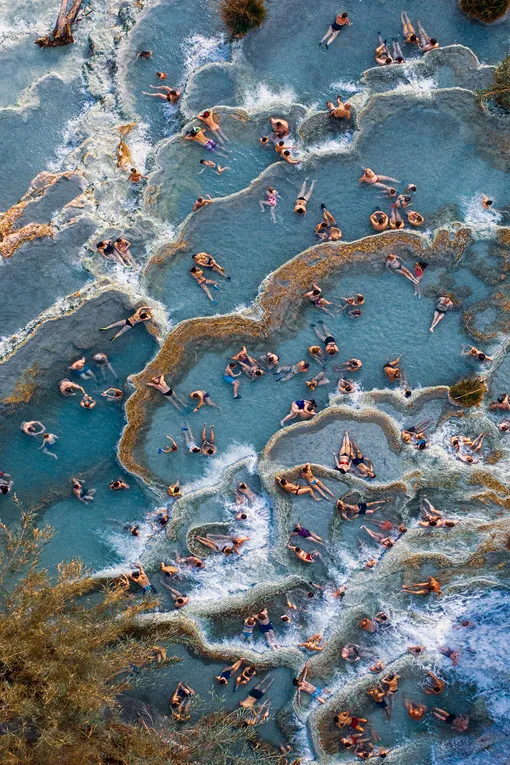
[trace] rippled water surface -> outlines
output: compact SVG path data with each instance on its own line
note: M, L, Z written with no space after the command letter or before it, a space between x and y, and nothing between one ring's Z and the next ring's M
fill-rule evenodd
M0 126L0 288L0 469L11 474L17 496L56 531L42 558L47 567L77 556L102 577L129 571L134 562L142 562L161 597L157 618L179 621L158 566L190 552L205 559L204 570L185 569L172 584L191 597L183 613L196 623L197 637L168 647L182 662L141 678L134 694L163 714L176 683L183 679L201 696L193 717L218 706L233 710L247 691L217 687L213 677L240 655L276 679L269 693L271 717L257 730L273 746L289 742L304 762L353 762L332 719L342 709L367 718L373 739L391 750L386 761L408 765L505 763L508 751L510 700L504 650L508 617L508 437L497 427L507 416L488 404L509 391L508 330L509 166L510 116L481 110L475 92L488 84L510 41L508 18L488 27L466 18L453 0L356 0L347 8L352 22L329 48L317 45L339 9L335 3L269 3L265 25L242 40L229 40L214 2L180 0L127 4L98 2L80 23L73 47L41 49L32 41L52 28L59 4L20 0L2 7ZM414 182L413 207L425 217L423 227L375 235L368 218L375 209L391 212L391 199L358 180L365 166L392 178L400 193ZM424 55L404 45L406 65L372 69L378 34L402 40L401 10L440 40L440 49ZM307 360L310 368L285 382L271 368L257 381L241 375L238 400L224 374L226 365L243 346L257 359L272 350L285 368ZM200 109L212 108L228 140L215 154L183 139ZM383 677L368 670L376 658L401 677L390 722L366 694ZM374 465L374 479L333 469L346 430ZM295 483L306 461L333 494L318 501L278 489L275 474ZM211 253L231 278L205 273L218 282L210 301L189 274L195 252ZM296 165L287 164L258 139L270 133L270 116L288 120ZM469 409L448 399L448 385L475 375L488 390L480 406ZM267 606L279 647L271 652L258 628L248 645L240 637L244 618ZM131 242L136 269L100 257L95 243L124 234ZM300 562L286 544L297 521L321 536L324 545L294 537L306 551L321 550L314 564ZM331 692L324 707L305 694L299 706L292 681L310 657L309 681ZM214 553L199 542L207 533L249 537L238 556ZM456 434L474 438L482 432L485 440L473 466L460 462L449 441ZM346 502L388 500L372 515L345 521L334 507L339 496ZM59 438L50 455L19 428L27 420L38 420ZM410 280L384 267L391 251L413 272L418 261L428 263L417 295ZM141 304L150 306L153 318L110 342L117 330L99 330L132 315ZM190 431L200 445L203 425L215 428L215 456L188 453L182 435ZM314 233L325 203L343 233L340 243L323 243ZM98 403L89 411L59 392L58 383L70 375ZM322 325L340 350L320 366L308 351ZM432 717L431 706L470 716L469 730L461 735ZM354 357L363 361L349 396L338 393L339 365ZM441 580L442 596L409 596L400 587L433 576ZM316 400L318 416L280 425L293 401ZM457 524L452 528L422 528L424 498ZM339 94L353 106L350 122L328 118L325 102ZM184 401L180 410L146 383L161 373ZM400 431L425 422L427 449L403 444ZM438 297L448 294L456 304L433 333L429 331ZM142 94L163 83L183 91L177 105ZM396 544L387 550L365 532L384 519ZM316 182L305 217L292 212L303 181ZM316 282L333 304L325 314L303 296ZM96 490L93 504L78 503L71 490L71 477ZM423 693L427 669L447 681L439 698ZM358 623L384 609L390 623L365 633ZM270 185L280 193L274 219L259 204ZM82 355L96 376L83 382L68 369ZM429 707L422 721L411 720L403 704L406 697ZM297 645L316 632L324 636L326 649L314 654ZM1 499L1 521L14 524L18 510L10 495ZM235 503L235 487L243 480L257 493L254 501ZM361 646L361 661L350 665L340 655L348 642ZM400 356L401 380L390 383L382 367ZM154 527L152 512L166 506L171 520L165 529ZM206 391L212 404L194 413L193 390ZM362 293L361 316L354 317L344 298ZM473 344L491 359L483 364L461 353ZM99 394L112 385L122 390L122 401L110 401ZM107 352L114 374L95 365L92 357ZM196 197L209 195L214 203L192 213ZM183 496L171 501L166 488L179 480ZM130 166L148 176L138 185L128 180ZM321 373L326 382L310 392L305 383ZM200 163L211 159L229 168L221 174ZM456 667L439 648L461 650ZM124 479L130 489L112 493L109 482ZM495 200L493 211L482 208L482 193ZM417 643L426 649L418 658L406 650ZM164 453L172 437L180 449Z

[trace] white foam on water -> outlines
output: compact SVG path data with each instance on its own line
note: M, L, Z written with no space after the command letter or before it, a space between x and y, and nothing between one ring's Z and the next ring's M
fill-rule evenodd
M352 133L346 133L338 138L325 140L319 144L313 145L307 148L307 153L309 153L322 156L348 152L351 146L353 136Z
M483 197L481 192L477 192L472 198L464 198L461 202L461 208L464 215L464 219L467 224L473 226L477 226L481 232L486 231L488 238L492 238L495 233L495 226L501 222L502 218L502 214L496 210L485 209L482 204Z
M297 98L295 91L291 87L287 87L273 91L266 83L258 83L257 87L253 90L245 90L241 98L240 107L248 111L261 111L269 109L276 106L286 105L290 105L296 102Z
M230 47L226 41L225 37L220 35L209 37L199 34L194 34L184 40L182 44L186 79L195 71L200 67L207 63L222 62L228 59L230 51Z
M203 476L190 483L182 485L183 493L187 495L195 491L206 488L212 488L218 485L221 481L222 475L227 469L232 467L237 463L243 460L257 461L257 454L253 445L233 442L227 450L216 456L207 458L206 465Z
M406 80L397 84L391 91L404 94L410 94L421 95L425 97L431 97L433 93L438 87L437 81L432 77L420 77L412 66L404 66L400 69Z
M329 85L329 90L335 91L336 93L341 95L346 94L355 94L365 89L354 81L350 81L339 80L334 82Z

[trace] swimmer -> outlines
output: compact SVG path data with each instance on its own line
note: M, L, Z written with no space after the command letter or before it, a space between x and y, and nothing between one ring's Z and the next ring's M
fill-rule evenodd
M111 387L113 388L109 388L101 393L101 396L109 400L121 400L123 397L123 393L120 389Z
M482 194L482 200L481 204L485 209L489 210L491 209L494 202L490 199L484 194Z
M149 85L149 87L155 90L164 91L156 93L142 92L142 94L147 96L159 98L168 102L175 105L181 96L181 91L176 88L171 87L167 86L155 86Z
M137 53L137 58L141 58L148 59L152 58L152 50L142 50Z
M432 712L436 719L451 725L453 730L457 732L464 732L468 729L470 719L468 715L456 715L448 712L440 708L433 707Z
M370 221L373 227L377 231L383 231L387 229L389 224L389 219L386 213L377 209L370 217Z
M228 682L233 672L237 672L241 667L242 663L246 660L243 656L231 665L226 667L222 670L218 676L215 676L215 680L217 681L219 685L228 685Z
M209 194L204 197L198 197L195 202L192 209L192 213L208 205L213 203L213 201Z
M322 297L322 291L320 287L316 283L312 283L312 289L305 293L304 293L303 297L308 297L311 303L316 307L322 310L326 313L334 318L334 314L328 310L326 306L333 306L340 309L343 309L343 306L329 301Z
M258 497L257 493L252 490L245 482L241 481L237 486L235 490L238 494L242 496L245 501L251 502L255 501Z
M330 229L328 241L338 241L342 236L342 231L337 227L331 227Z
M205 293L214 306L216 302L213 298L209 289L209 286L212 286L213 288L218 290L219 288L218 282L208 279L203 275L203 271L199 268L197 266L193 266L190 270L192 276L200 287Z
M321 347L317 345L312 345L308 347L308 352L311 356L314 361L321 366L324 367L325 365L323 358L324 358L324 353Z
M179 573L179 569L175 566L163 563L162 561L160 564L160 569L163 573L164 575L168 577L172 577Z
M204 166L202 170L198 174L203 173L205 169L209 167L216 170L217 174L221 174L225 171L231 169L228 167L223 167L218 163L217 165L214 161L208 160L200 159L200 164Z
M321 501L321 498L316 497L312 487L310 486L303 486L297 483L293 483L284 478L280 477L279 475L275 475L275 482L279 485L281 489L288 493L293 495L300 496L307 494L312 496L315 501Z
M412 202L412 197L409 195L399 194L395 202L395 207L400 208L407 208Z
M269 619L267 608L263 608L255 617L259 625L259 628L264 635L264 637L269 647L274 650L279 647L276 641L276 636L273 625Z
M499 430L503 433L507 433L510 432L510 421L507 420L502 422L497 426Z
M129 485L120 479L116 479L112 481L111 481L109 485L109 488L114 491L117 491L129 489Z
M181 557L177 554L175 559L177 563L189 566L195 569L201 569L205 568L206 564L199 557L192 555L184 557Z
M85 393L80 401L80 406L85 409L89 410L94 408L96 406L96 402L90 395L86 394Z
M395 381L400 379L402 374L399 364L403 354L402 354L394 360L387 361L383 367L383 370L385 374L391 382Z
M418 656L423 654L425 650L425 647L421 645L417 645L415 646L411 646L407 648L407 652L414 656Z
M311 380L305 382L307 387L311 392L315 390L318 386L329 384L329 380L326 376L325 372L322 371L313 376Z
M218 137L218 141L225 146L228 143L228 139L216 119L212 110L209 109L204 111L197 115L197 119L198 119L204 123L208 129L212 132Z
M248 642L248 641L252 640L254 628L257 623L256 619L252 616L248 616L248 617L244 619L242 632L241 633L241 637L244 641Z
M128 240L123 237L118 237L115 241L113 245L115 250L123 260L124 264L128 267L130 266L136 269L138 268L137 264L132 255L130 250L131 244ZM145 178L147 176L141 176Z
M342 372L347 371L353 373L360 371L362 369L363 365L362 361L356 358L352 358L334 367L334 371L338 372Z
M190 453L197 454L201 452L201 450L195 440L188 423L186 423L181 429L185 443L186 447Z
M302 478L319 493L325 498L332 497L334 496L333 492L318 478L314 476L311 468L311 464L308 462L301 469L300 477ZM312 534L311 535L312 538L322 543L321 539Z
M337 15L335 19L329 27L327 32L321 40L319 46L325 43L326 50L332 44L344 26L352 25L347 12L343 12Z
M491 410L510 411L510 394L500 394L497 399L490 404L489 409Z
M215 442L214 426L212 424L209 428L210 433L207 439L207 426L208 425L204 424L202 432L202 436L201 453L205 456L212 456L216 453L217 449Z
M266 675L255 687L251 689L248 695L244 700L240 702L239 706L249 709L253 708L255 704L261 700L266 692L267 692L276 678L270 678Z
M345 474L349 471L352 465L352 449L349 434L349 430L347 430L344 435L338 455L334 452L335 464L336 469Z
M463 346L461 353L462 356L467 356L475 358L478 362L492 362L493 358L488 356L477 348L473 346L468 346L467 348Z
M262 366L266 368L268 371L278 366L280 361L279 357L276 353L268 351L264 355L259 357L259 360Z
M298 546L294 546L289 543L287 547L294 552L297 558L306 563L314 563L319 557L320 559L320 554L318 550L314 550L308 553Z
M371 634L375 633L376 629L376 624L372 620L366 617L359 620L359 625L361 629Z
M270 140L268 136L262 136L259 140L259 142L263 147L268 146L270 146Z
M234 537L230 535L212 534L208 534L205 536L196 536L197 541L215 552L223 553L227 557L232 554L239 555L241 546L251 538L249 537Z
M100 329L100 331L105 331L117 327L122 327L110 340L111 341L115 340L136 325L136 324L152 320L152 314L150 308L144 305L139 307L132 316L111 324L106 327Z
M462 649L452 649L447 646L439 646L439 652L448 658L450 658L453 666L457 666L459 658L462 652Z
M347 710L339 713L332 719L337 728L341 729L348 726L354 730L361 732L365 731L364 724L369 721L365 718L353 716L352 712Z
M292 402L290 411L288 415L279 422L282 428L285 422L293 419L298 416L304 419L312 419L316 414L317 405L314 399L310 400L297 400Z
M415 44L419 46L420 42L419 38L416 34L414 29L406 12L401 12L401 18L403 31L403 35L407 44Z
M154 377L150 381L146 383L146 386L151 387L157 390L174 405L175 408L180 411L186 408L186 404L166 382L164 374L161 374Z
M138 184L142 179L146 179L149 177L147 176L142 174L135 168L131 168L130 173L128 177L128 181L133 182L131 183Z
M299 215L305 215L307 211L307 204L310 199L311 198L316 181L313 179L308 189L306 189L308 180L310 180L306 177L303 183L298 194L294 208L294 212Z
M201 390L195 390L189 394L189 397L193 399L197 402L197 406L193 410L193 412L197 412L202 406L206 404L212 407L219 409L218 405L211 400L208 392Z
M179 721L190 720L190 715L188 709L191 696L195 695L195 691L187 685L181 682L179 682L176 689L169 700L172 716Z
M264 371L257 363L250 359L249 364L241 360L237 362L241 368L242 372L253 382L264 375Z
M349 643L342 647L341 652L341 658L346 661L350 663L354 663L360 660L361 656L360 652L360 648L357 644Z
M368 533L368 535L383 547L388 549L394 546L395 540L380 532L375 532L370 529L367 526L363 525L359 527L363 529Z
M313 652L314 651L318 652L323 651L327 643L324 639L320 633L316 633L302 643L298 644L298 647L304 647L308 650Z
M156 77L161 80L163 80L167 79L167 74L163 72L156 72Z
M364 303L364 298L363 294L359 293L356 294L356 295L348 297L342 297L341 299L345 301L346 305L363 305Z
M416 278L404 264L403 259L393 253L389 253L386 258L385 263L385 267L388 268L398 274L402 275L416 285L418 282Z
M345 520L350 521L355 519L361 515L370 515L375 513L382 506L390 501L389 499L380 500L369 502L361 501L355 505L345 503L342 499L338 499L336 503L336 508L337 510Z
M343 378L339 379L337 386L337 391L342 394L349 394L354 392L359 387L351 380Z
M436 327L445 316L446 312L454 308L455 304L450 298L446 296L441 296L436 306L432 323L429 329L430 332L434 332Z
M396 230L404 228L404 222L400 214L397 209L395 204L392 204L392 206L389 225L391 230Z
M392 697L384 687L379 683L373 688L368 690L366 694L370 696L377 706L383 709L386 718L390 719L392 710Z
M424 690L425 694L429 695L433 694L438 695L443 691L446 685L445 681L444 681L428 670L426 670L428 676L425 680Z
M309 662L306 662L305 666L298 676L299 677L293 679L293 685L297 687L296 698L298 705L301 703L301 692L306 693L321 704L325 704L326 700L325 695L331 693L328 689L314 686L306 679L307 677L309 666Z
M168 486L167 492L168 496L169 496L175 499L183 496L182 495L182 494L179 481L176 481L175 483Z
M406 708L411 719L416 720L421 720L424 716L427 710L427 706L424 704L412 701L411 699L404 699L404 704Z
M118 376L110 363L109 359L105 353L96 353L93 357L94 362L100 369L102 373L103 379L105 376L105 367L108 369L115 379L118 379Z
M215 151L220 156L224 157L228 156L217 149L218 143L206 134L203 128L196 126L186 132L183 138L188 141L192 141L198 144L208 151L211 152Z
M279 366L274 374L274 375L285 373L283 377L277 377L276 382L287 382L295 376L300 373L306 373L310 366L308 362L302 360L297 363L291 366Z
M405 63L405 59L398 39L394 38L392 44L392 53L393 63L400 64Z
M171 597L174 602L174 606L176 610L181 608L188 604L190 600L189 596L186 596L174 588L162 581L163 586L170 592Z
M93 501L96 490L94 489L85 489L82 483L75 478L72 478L73 490L74 495L81 501L86 503Z
M42 435L42 443L39 448L44 453L57 459L58 459L57 455L51 452L48 448L55 444L58 439L56 435L47 432Z
M20 428L26 435L33 436L38 436L43 435L46 431L45 426L39 421L25 421L21 424Z
M311 326L319 340L323 342L325 346L325 353L330 356L336 355L339 351L338 347L334 338L325 326L323 320L318 320L317 325L313 324Z
M424 29L419 20L417 22L417 26L419 37L419 46L421 51L425 53L430 51L436 48L439 48L439 44L435 38L428 36Z
M372 462L368 458L364 456L352 437L350 441L352 464L364 478L375 478L375 474Z
M72 374L84 380L91 378L96 379L94 372L86 365L85 357L82 357L69 366L68 369L70 369Z
M224 371L223 376L223 380L227 382L233 386L233 395L234 399L240 399L241 397L238 392L240 383L238 379L242 374L241 370L235 374L237 363L233 361L228 363Z
M326 106L329 111L329 117L337 119L342 119L351 120L351 107L350 103L346 103L342 102L340 95L337 95L337 105L330 101L326 102Z
M390 190L391 186L390 188L387 184L382 183L382 181L391 181L396 183L400 182L391 177L383 175L377 175L369 168L365 168L362 176L359 180L360 183L366 183L375 187L380 188L386 190Z
M423 225L424 221L424 217L416 211L410 210L406 210L407 219L410 224L416 227Z
M302 161L296 158L292 158L291 154L290 149L296 147L288 147L282 146L283 142L279 142L280 150L276 153L279 153L281 159L282 159L288 163L293 165L298 164Z
M376 63L380 66L388 66L392 64L393 60L390 54L387 44L386 40L383 40L380 34L378 36L379 40L379 44L376 48L375 53L375 59Z
M417 583L406 585L402 585L402 590L410 594L417 595L421 595L432 594L441 595L441 586L439 581L433 577L429 577L427 581L423 583Z
M385 663L381 660L376 661L376 662L369 666L369 671L370 671L374 673L380 673L385 667Z
M398 690L398 682L401 677L397 674L393 673L389 673L387 676L381 679L381 684L386 687L387 693L391 694L395 694Z
M244 668L240 675L237 676L235 681L234 692L241 686L249 683L257 674L256 667L252 665L248 665L248 666ZM256 620L252 617L248 617L248 619L252 620L254 625L256 624Z
M59 384L59 389L63 396L75 396L77 391L79 391L83 394L85 394L85 391L82 386L72 382L67 379L63 379Z
M273 133L279 138L282 138L289 134L289 127L288 122L281 118L270 117L270 122Z
M192 258L194 262L198 265L203 268L208 268L229 280L231 277L227 275L225 269L219 265L217 261L208 253L201 252L193 255Z
M272 187L273 186L268 186L266 192L266 200L259 200L259 205L262 213L266 207L268 207L271 217L273 223L276 223L275 209L278 201L281 198L277 190Z
M113 260L123 266L126 265L120 254L114 247L111 240L105 240L97 243L96 248L99 254L103 256L106 259Z

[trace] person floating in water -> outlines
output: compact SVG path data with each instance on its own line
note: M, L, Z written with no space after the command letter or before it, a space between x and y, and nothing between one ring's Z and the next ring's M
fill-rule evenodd
M275 209L279 198L281 198L277 190L271 186L268 186L266 192L266 200L259 200L259 205L262 213L265 209L266 206L269 209L271 217L273 223L276 223Z
M439 43L436 39L429 36L425 31L419 20L417 22L417 26L419 37L419 46L421 51L425 53L439 47Z
M218 150L218 143L207 135L202 127L195 126L186 132L183 140L192 141L199 144L206 150L210 152L215 152L226 159L227 155Z
M382 39L382 38L379 32L378 36L379 40L379 44L375 51L375 59L376 63L380 66L388 66L392 64L393 60L391 56L387 45L387 41Z
M315 686L308 681L307 678L309 667L309 662L306 663L299 675L292 681L297 690L296 695L297 705L301 704L301 692L311 696L312 699L316 700L321 704L326 704L326 696L331 693L328 689Z
M194 212L201 208L213 203L213 201L209 194L204 197L201 197L201 196L197 198L192 209L192 212Z
M207 128L217 136L219 142L224 146L228 143L228 139L219 124L216 117L214 115L213 111L209 109L204 111L197 115L197 118L205 124Z
M324 42L326 50L332 44L342 29L346 26L352 25L347 12L342 12L336 16L335 20L331 24L328 29L328 30L319 43L320 47Z
M195 691L189 686L181 682L179 682L176 689L169 700L171 713L174 718L179 721L185 721L190 719L189 705L190 703L191 697L195 695Z
M455 303L447 296L442 296L438 301L435 310L432 323L429 329L430 332L434 332L435 328L442 320L447 312L455 307Z
M418 46L420 45L420 41L416 33L407 13L402 11L401 16L403 35L407 44L413 44Z
M198 174L202 173L208 168L216 169L217 174L219 175L226 171L230 169L230 168L226 166L224 167L216 163L211 160L200 159L200 164L204 167Z
M372 185L376 188L382 189L386 191L393 190L393 189L381 181L389 181L399 183L400 181L388 176L377 174L369 168L365 168L363 174L359 180L360 183L365 183L369 185Z
M315 501L321 501L320 497L316 497L313 488L310 486L303 486L297 483L294 483L278 475L275 475L275 480L282 490L290 494L293 494L297 496L301 496L307 494L312 496Z
M166 382L164 374L161 374L154 377L148 382L147 381L146 386L154 388L157 390L174 405L174 407L180 411L186 408L186 404Z
M268 676L266 676L255 686L250 690L247 697L240 702L239 706L249 709L253 708L256 703L261 701L261 700L273 683L275 679Z
M308 190L307 189L308 178L305 178L298 194L294 208L294 212L299 215L305 215L307 211L307 205L312 195L316 180L312 180Z
M219 290L219 286L217 282L213 280L206 278L202 270L196 266L194 266L190 269L190 273L197 283L207 296L213 305L217 304L216 303L209 289L210 285L214 289Z
M176 88L167 86L157 86L149 85L149 87L155 90L164 91L156 93L142 92L142 94L152 97L159 98L168 102L174 105L177 103L181 96L181 91Z
M429 577L427 581L425 582L406 585L402 585L402 590L410 594L417 595L422 595L431 594L441 595L441 584L435 577Z
M336 508L337 510L345 520L350 521L355 519L362 515L369 515L373 514L385 504L391 501L388 499L378 500L370 502L361 501L356 504L349 504L343 501L343 499L338 499L336 503Z
M149 321L152 319L152 314L150 308L144 305L138 308L133 315L126 319L115 322L105 327L100 328L100 331L105 331L117 327L122 327L110 340L111 341L115 340L136 325L136 324Z
M398 256L393 253L389 253L386 257L385 263L385 267L393 271L398 274L402 275L414 284L418 284L418 280L405 265L402 259Z
M474 359L482 363L492 362L494 359L478 349L473 346L463 346L461 353L462 356L466 356Z
M46 430L45 426L39 421L26 421L21 424L20 428L26 435L33 436L39 436L45 434Z
M350 103L346 103L342 102L341 96L337 94L336 105L330 101L326 102L326 106L329 111L329 117L337 119L342 119L351 120L351 107Z
M228 685L229 680L233 673L237 672L241 667L244 661L245 661L245 657L242 657L232 664L232 665L225 667L215 679L219 685Z
M309 485L325 498L332 497L334 496L333 492L318 478L313 473L309 462L302 467L300 475ZM313 535L311 537L317 540L315 541L323 541Z
M299 417L303 419L310 419L317 414L317 403L313 400L297 400L292 403L289 414L280 421L280 425L283 426L286 422L295 418L295 417Z
M82 483L76 478L72 478L73 490L74 495L82 502L86 503L94 501L94 496L96 492L96 489L86 489Z
M50 447L56 444L58 437L51 433L45 432L42 436L42 442L40 448L43 452L43 453L53 457L53 458L58 459L58 456L51 451Z

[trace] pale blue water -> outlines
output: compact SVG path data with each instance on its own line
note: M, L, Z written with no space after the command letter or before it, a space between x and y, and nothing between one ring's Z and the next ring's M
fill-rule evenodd
M472 497L483 490L480 475L454 458L450 436L487 434L479 465L495 483L508 480L508 440L496 427L508 414L488 410L489 401L510 390L503 301L507 247L497 243L508 217L508 118L483 115L473 92L491 79L491 69L477 69L469 51L445 47L418 63L417 50L404 49L411 66L370 71L379 30L389 41L399 34L402 7L444 46L457 43L471 49L483 65L497 63L509 48L509 20L487 27L468 20L453 1L356 0L348 9L352 22L327 51L317 45L339 8L328 0L319 5L271 3L263 28L231 44L213 4L162 1L117 13L101 3L80 25L74 47L40 50L32 41L50 28L57 10L29 0L5 7L0 70L3 86L0 104L1 208L17 203L39 172L77 171L25 209L15 226L54 221L55 237L28 242L0 265L0 429L0 469L13 475L16 496L56 530L41 559L51 570L60 560L79 556L93 571L119 573L142 561L161 596L159 611L174 611L160 580L159 563L192 552L207 559L204 571L185 570L174 586L191 597L185 612L222 659L212 662L181 640L167 649L184 660L168 669L140 676L131 693L164 714L178 679L189 683L201 698L192 718L218 707L233 709L246 691L216 693L215 674L251 648L250 661L263 660L275 682L268 695L272 718L258 730L273 745L289 740L308 761L348 761L331 720L344 707L368 718L397 763L484 765L505 762L510 712L504 649L508 581L502 548L487 553L478 567L470 560L491 533L504 536L504 506ZM325 202L349 243L373 235L368 216L390 203L357 179L366 167L418 186L414 206L425 218L421 241L429 247L436 229L468 227L470 240L458 261L449 250L430 256L418 299L410 282L383 267L391 249L412 269L418 258L403 244L383 245L369 261L347 260L320 283L328 300L363 292L362 317L327 316L309 304L287 305L286 281L279 281L278 327L254 344L248 336L211 340L207 317L239 312L253 321L261 319L257 299L276 269L320 241L313 234ZM273 477L308 462L330 469L346 428L375 466L376 480L367 482L333 472L323 479L335 497L319 502L279 492ZM124 401L148 380L143 368L150 367L162 373L189 405L181 414L157 391L150 391L133 453L149 480L126 472L117 450L126 422ZM296 421L266 448L294 400L310 397L304 381L320 371L306 350L317 341L311 326L323 318L341 353L326 363L328 383L313 392L322 418L304 427ZM282 384L271 372L255 382L240 377L240 401L222 377L227 362L245 343L254 357L274 350L284 365L311 360L310 372ZM325 709L306 698L298 710L292 680L308 654L296 644L320 631L331 646L311 659L310 680L334 692ZM368 666L375 657L402 675L390 723L366 696ZM214 109L229 142L224 158L181 140L198 109ZM171 375L156 355L180 321L203 318L204 340L188 344L181 369ZM490 390L481 407L460 418L441 390L423 391L482 373ZM72 362L84 354L99 377L83 386L99 402L92 412L80 408L78 397L63 398L57 388ZM229 273L211 303L189 276L193 252L209 251ZM288 119L301 164L290 167L259 142L273 114ZM410 720L402 703L405 697L473 717L468 733L457 736L428 713L421 723ZM123 233L131 242L139 273L108 263L95 254L95 242ZM269 652L259 629L249 647L239 639L243 618L267 606L282 651ZM302 564L285 545L297 521L322 537L321 558L313 565ZM129 316L143 303L153 308L155 337L140 324L113 343L98 328ZM124 139L132 152L132 164L149 176L146 186L133 187L115 162L118 126L138 123ZM209 554L195 537L209 532L249 535L240 557ZM386 552L360 528L367 520L404 522L410 531ZM218 452L213 458L185 453L181 428L188 423L198 441L203 424L214 425ZM346 522L335 512L334 501L351 491L346 501L391 499L377 514ZM363 361L357 394L333 399L340 374L332 367L354 356ZM58 438L55 461L19 430L21 421L38 418ZM388 434L430 418L429 450L392 443ZM422 497L459 523L452 529L418 529ZM338 92L352 101L355 120L335 125L319 113ZM177 107L141 94L158 81L156 70L169 74L164 83L184 90ZM430 576L441 579L444 596L420 598L401 593L400 586ZM243 479L259 494L244 520L235 520L234 486ZM411 400L385 378L382 365L400 354ZM453 292L460 304L429 334L435 304L441 292ZM372 636L359 630L358 619L385 609L392 623ZM431 697L423 693L424 666L448 680L445 696ZM291 211L304 178L317 180L306 217ZM353 666L339 658L345 642L356 642L373 653ZM70 489L73 475L97 490L92 504L78 503ZM280 192L275 224L258 206L270 184ZM193 414L189 391L206 390L221 409L206 407ZM172 534L152 527L148 513L168 505ZM495 357L485 368L460 354L470 344ZM90 363L96 352L107 352L119 382ZM1 499L0 520L14 524L18 510L10 496ZM113 384L124 390L123 403L105 401L99 393ZM437 650L444 644L463 649L457 668ZM208 193L216 202L188 217L196 197ZM165 487L179 479L184 497L173 506ZM288 596L297 606L290 628L281 623ZM200 158L216 160L230 169L221 175L200 165ZM177 454L158 454L168 434L180 444ZM480 205L482 192L495 199L495 213L486 213ZM407 646L424 643L424 661L409 657ZM327 256L320 247L307 258L310 270ZM122 477L130 490L113 493L107 485ZM481 749L479 736L495 737L493 749ZM141 526L138 539L125 530L130 522ZM342 601L332 595L341 584L348 588ZM318 548L314 542L292 538L307 550ZM82 206L62 209L83 192ZM152 49L153 59L136 58L141 49ZM473 628L457 628L461 618L473 620ZM476 316L466 329L465 314Z

